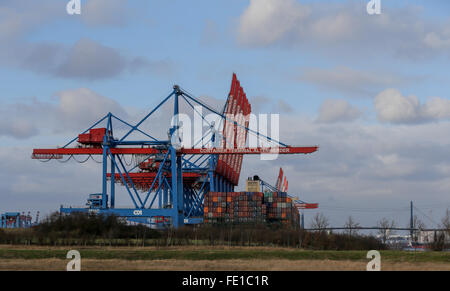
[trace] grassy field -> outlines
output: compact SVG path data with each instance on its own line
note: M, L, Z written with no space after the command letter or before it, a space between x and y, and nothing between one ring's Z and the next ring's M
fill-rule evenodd
M282 248L244 247L174 247L166 248L144 247L75 247L81 254L83 270L364 270L367 263L366 251L317 251ZM71 248L67 247L11 246L0 246L0 270L64 270L67 263L66 254ZM450 252L421 252L381 251L382 270L450 270Z

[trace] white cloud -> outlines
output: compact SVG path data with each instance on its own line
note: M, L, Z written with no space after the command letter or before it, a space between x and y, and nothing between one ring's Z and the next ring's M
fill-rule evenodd
M3 166L9 170L0 172L0 198L2 202L0 206L0 212L9 211L32 211L33 217L39 209L43 215L58 210L60 205L81 205L85 204L87 195L93 191L98 191L101 179L101 165L91 162L83 164L78 164L72 160L67 163L61 163L54 161L48 163L44 163L31 159L32 148L23 146L21 147L0 147L0 154Z
M423 104L421 110L423 115L427 118L433 119L437 120L448 119L450 118L450 100L438 97L430 97L432 98L428 98L427 103Z
M392 214L384 212L373 213L355 213L350 209L354 207L367 208L396 208L405 206L407 208L409 201L414 200L415 205L434 203L442 205L449 205L450 199L447 194L450 183L448 176L448 162L441 157L450 155L450 136L445 134L450 128L450 122L430 123L407 125L387 126L383 124L339 123L318 123L306 118L294 115L282 115L280 119L280 140L290 145L319 145L318 152L308 155L280 155L279 159L270 162L260 161L258 156L246 156L239 186L243 187L246 177L257 174L266 181L275 183L278 167L282 166L289 181L290 193L297 195L304 201L320 203L318 211L324 211L331 218L333 225L340 225L339 220L345 221L349 214L358 214L364 225L375 225L377 221L385 215L392 215L401 225L403 212L397 217ZM334 212L320 208L327 205L332 208L337 204L347 211ZM441 209L436 209L434 215L439 215ZM308 211L307 216L312 217L312 213ZM335 199L330 202L330 197Z
M128 8L128 0L88 0L82 8L82 12L81 16L84 22L90 26L122 26L126 23L130 16L130 12Z
M309 8L303 6L295 1L289 0L279 0L275 1L271 0L251 0L249 6L241 17L239 31L239 38L242 43L253 43L265 45L270 44L283 38L292 30L300 30L302 21L309 15Z
M8 40L9 41L16 39L20 37L37 26L46 24L50 21L60 18L65 15L60 11L65 11L65 7L66 3L60 1L50 0L31 1L23 0L2 0L0 8L0 40L4 41Z
M35 98L26 103L2 104L0 111L0 136L6 136L23 139L37 135L43 131L51 130L45 134L57 133L78 132L86 128L96 121L110 112L121 118L128 118L127 111L115 101L112 99L98 94L87 88L79 88L81 89L67 90L58 92L54 95L57 100L56 104L39 101Z
M291 113L295 111L293 107L292 106L281 99L279 100L274 100L265 96L252 96L254 97L250 97L249 101L251 105L252 113L257 114L257 113L261 113L265 114L270 112L273 113Z
M115 76L119 74L125 70L127 64L125 58L118 53L114 48L107 47L89 39L80 39L70 50L67 54L66 60L57 67L55 74L58 76L69 78L100 79Z
M417 78L404 77L385 72L363 71L343 66L339 66L331 69L313 68L308 68L303 71L299 78L300 81L305 81L314 84L320 88L333 91L337 91L347 95L358 97L371 97L382 89L392 87L403 85L417 80Z
M431 32L426 35L424 41L428 46L434 49L450 49L450 29L445 30L447 31L440 33L435 32Z
M122 54L118 49L107 46L88 38L81 38L72 45L52 42L28 41L27 36L53 22L69 17L65 12L65 2L58 0L29 1L21 0L3 0L0 9L0 65L4 65L27 70L40 74L44 74L60 78L95 80L115 77L125 72L135 72L140 71L149 72L156 76L173 72L173 63L166 60L150 60L143 56L129 57ZM123 25L132 11L128 8L128 0L90 0L85 3L81 17L84 22L90 26L108 26Z
M16 38L37 27L59 19L71 17L65 13L67 1L55 0L41 0L37 1L21 0L2 0L0 10L0 39L7 37L12 38ZM124 26L135 12L128 4L129 0L90 0L88 1L82 1L82 12L79 18L88 26Z
M375 155L376 159L371 165L372 169L374 175L380 178L385 178L390 179L393 177L401 178L402 177L406 177L414 174L418 170L417 168L419 165L415 162L411 161L411 159L404 157L400 157L398 153L384 154L379 154Z
M378 119L383 122L396 123L415 123L448 119L450 119L450 100L438 97L429 98L424 104L421 104L418 98L414 95L408 96L403 96L399 90L395 89L387 89L376 96L374 100L374 104Z
M97 80L111 78L118 76L126 72L134 73L139 72L148 72L156 76L166 76L173 73L176 69L172 61L168 60L150 60L143 56L133 57L128 57L121 54L119 50L107 46L88 38L81 38L71 46L64 45L56 43L29 43L19 40L14 42L0 43L0 64L5 64L9 66L17 67L41 74L44 74L60 78L72 79Z
M277 167L282 166L288 178L290 193L299 196L302 200L319 203L321 207L327 204L354 205L361 207L393 208L406 206L410 200L414 200L417 206L421 203L438 203L446 206L450 201L447 194L450 183L448 176L448 162L441 157L450 155L450 136L442 133L450 131L450 122L420 124L412 126L408 125L388 126L381 124L337 123L318 123L313 120L293 114L282 114L280 118L280 138L282 142L296 146L316 144L320 146L319 151L310 155L293 155L281 156L275 161L260 161L258 156L246 156L240 184L238 191L243 189L243 182L246 177L256 174L266 181L274 183L277 173ZM0 172L0 188L1 210L56 210L60 204L71 205L79 205L84 203L87 194L101 190L100 166L92 162L81 165L74 163L61 164L57 162L43 163L30 159L31 148L10 148L2 147L0 151L0 158L6 171ZM113 110L118 104L107 100L95 93L86 89L77 89L58 94L60 103L47 112L38 114L45 115L55 111L67 114L68 120L74 120L72 114L80 114L92 102L92 106L96 107L100 104L105 104ZM14 113L31 115L27 120L34 121L40 129L41 125L29 109L35 104L34 111L43 110L51 104L33 103L26 106L17 104ZM372 225L386 213L364 213L359 217L364 225ZM77 132L92 122L77 119L72 122L77 123ZM327 211L334 225L338 225L341 217ZM87 119L93 117L98 118L97 112L93 111L82 117ZM127 194L118 195L124 199L122 205L129 204ZM50 116L49 120L55 124L56 116ZM155 126L163 127L159 118ZM123 187L118 186L118 192L123 191ZM342 214L348 217L350 210ZM65 124L61 123L61 128L65 128Z
M396 123L400 123L415 122L421 118L419 110L420 104L418 98L415 96L403 96L399 90L395 89L387 89L376 96L374 102L375 109L379 120L382 121Z
M0 136L9 136L20 139L24 139L37 134L38 130L30 121L21 119L17 117L9 120L3 119L5 118L0 119Z
M156 76L173 76L177 72L178 68L174 62L170 59L158 60L150 60L145 57L136 57L130 61L128 65L128 70L132 73L144 71L142 72L149 72Z
M115 100L98 94L91 90L86 88L80 88L80 89L60 91L55 95L59 98L59 103L56 111L62 120L67 123L66 126L70 126L72 128L80 128L80 124L85 124L81 128L85 127L87 122L93 122L106 115L109 111L122 118L127 118L128 115L123 107L118 104Z
M334 55L351 54L352 57L359 55L364 57L388 53L397 56L413 58L420 56L432 56L436 53L449 52L450 46L450 34L444 25L437 25L421 16L421 10L413 6L406 6L398 8L391 8L376 17L369 17L365 12L367 3L363 1L344 1L336 3L309 3L301 4L301 1L291 0L251 0L250 4L240 17L237 40L242 44L249 46L275 46L290 47L295 46L330 52Z
M349 122L355 120L361 116L361 111L357 108L348 103L346 100L338 99L326 99L322 104L319 109L319 115L317 119L318 122L326 123L339 122Z

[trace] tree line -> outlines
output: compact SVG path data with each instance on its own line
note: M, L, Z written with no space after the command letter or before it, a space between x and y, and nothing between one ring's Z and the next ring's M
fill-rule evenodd
M429 247L435 250L441 250L450 247L449 243L445 239L445 235L450 236L450 211L448 208L439 225L439 229L443 231L435 231L433 239L429 243ZM388 220L387 218L383 218L376 223L376 234L385 245L389 237L396 234L396 229L400 228L394 220ZM419 233L422 230L426 230L427 226L416 214L413 217L412 229L409 223L405 228L405 230L411 230L412 237L412 241L417 242ZM321 213L316 213L311 222L310 227L312 229L323 230L330 229L329 218ZM346 221L343 228L345 234L347 234L351 236L358 235L362 227L352 216L349 216Z
M0 230L0 244L43 245L72 245L85 246L89 245L114 246L182 246L186 245L209 246L223 245L228 246L265 246L288 247L321 250L352 250L385 249L384 245L373 236L366 236L353 233L349 234L329 233L323 231L313 232L305 231L297 227L287 226L279 224L221 224L211 225L207 224L186 226L176 229L171 228L160 230L152 229L144 225L131 225L121 218L113 216L92 215L79 213L68 215L62 215L58 213L54 213L43 220L40 224L27 229L18 229Z
M329 228L329 219L320 212L315 215L310 226L319 231L310 231L291 226L276 224L210 224L185 226L178 229L173 228L157 230L141 224L131 225L122 218L113 216L91 215L83 213L76 213L69 215L63 215L59 213L53 213L44 219L40 224L27 229L16 229L0 230L0 244L45 245L75 245L146 246L167 246L198 245L213 246L217 245L238 246L272 246L324 250L353 250L386 249L386 242L389 236L395 232L391 230L397 227L396 223L385 218L378 221L377 239L373 234L366 235L360 234L360 224L351 216L346 220L344 232L340 233L324 230ZM446 217L442 220L442 228L450 229L450 213L447 209ZM441 238L436 237L434 249L438 250L447 247ZM425 228L425 224L415 217L414 224L419 229Z

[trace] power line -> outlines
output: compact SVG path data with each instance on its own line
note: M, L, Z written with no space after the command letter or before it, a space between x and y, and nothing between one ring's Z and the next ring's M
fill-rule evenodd
M419 209L415 207L413 208L422 214L422 215L432 222L433 225L438 226L439 224L435 222L432 218L427 215Z
M372 207L368 208L356 207L350 207L330 206L321 206L320 208L325 210L338 211L344 211L363 212L391 212L408 211L409 209L408 207L394 208L376 208Z
M390 227L325 227L323 228L306 228L303 230L310 231L314 231L335 230L406 230L411 231L409 230L418 231L449 231L449 229L441 228L420 229L416 228L410 228Z

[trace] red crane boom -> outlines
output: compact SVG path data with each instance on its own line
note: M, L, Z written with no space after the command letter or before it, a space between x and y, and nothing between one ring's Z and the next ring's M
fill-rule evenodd
M204 148L182 149L177 152L180 154L194 155L213 154L222 154L226 155L241 154L309 154L318 150L318 146L302 147L294 147L288 146L290 147L247 148ZM103 148L58 148L56 149L34 149L32 155L32 159L60 159L65 155L103 155ZM167 150L161 150L148 147L150 148L109 148L112 154L128 155L151 154L165 153Z

